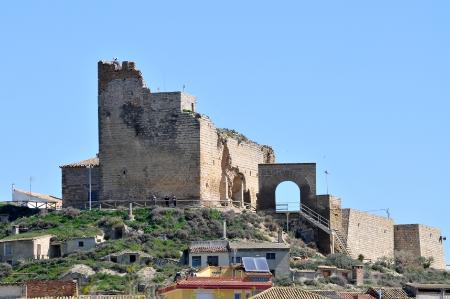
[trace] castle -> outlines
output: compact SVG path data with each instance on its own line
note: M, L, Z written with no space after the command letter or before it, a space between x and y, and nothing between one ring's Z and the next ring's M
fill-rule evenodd
M283 221L285 217L276 211L275 191L278 185L287 180L297 184L300 190L301 209L297 212L290 212L292 223L306 224L313 230L314 239L322 253L343 252L355 258L361 255L367 260L375 260L381 257L394 257L394 251L407 251L417 256L433 257L433 267L440 269L445 267L441 230L422 225L395 225L393 220L352 209L343 209L339 198L329 195L316 195L316 163L275 163L275 154L271 147L257 144L233 130L218 129L209 118L196 112L196 98L184 92L153 92L146 86L142 75L133 62L109 62L99 61L98 66L98 104L99 154L95 157L82 161L61 166L63 206L70 207L86 208L89 200L94 205L110 206L125 205L131 202L144 205L165 198L175 198L180 203L235 207L269 213Z

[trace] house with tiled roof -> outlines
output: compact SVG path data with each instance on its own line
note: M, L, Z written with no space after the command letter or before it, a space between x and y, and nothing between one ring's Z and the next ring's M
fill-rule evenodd
M388 299L408 299L412 298L408 294L403 288L395 287L388 287L376 288L372 287L367 290L366 294L368 294L375 298Z
M230 266L230 253L229 245L227 240L207 240L205 241L194 241L189 244L186 258L190 267L197 268L201 268L209 266Z
M417 299L433 299L450 298L450 284L427 284L413 283L409 283L405 285L405 290L410 296L414 296Z
M302 288L290 287L273 287L249 298L252 299L326 299L328 298L319 294L301 289Z
M99 158L97 156L91 158L73 163L65 164L60 166L62 173L62 189L63 207L69 207L69 206L83 209L87 208L89 203L89 196L91 196L92 203L96 206L99 198L99 189L100 191L99 182Z
M270 270L275 277L286 277L290 276L289 257L290 245L280 242L255 242L234 240L236 241L230 241L222 239L223 240L194 241L189 244L188 249L185 253L185 263L194 268L200 268L208 266L222 266L237 265L242 263L242 258L247 257L263 257L267 260Z
M272 287L272 276L268 268L267 263L261 268L253 268L245 266L212 267L212 266L207 267L195 274L179 279L174 283L157 291L158 295L165 299L191 298L212 299L218 298L225 299L244 299L261 292Z

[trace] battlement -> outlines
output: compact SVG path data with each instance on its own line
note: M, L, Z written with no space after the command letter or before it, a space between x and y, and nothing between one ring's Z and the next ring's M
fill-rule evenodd
M103 91L105 91L108 83L114 80L121 79L126 80L124 79L134 78L138 80L143 87L145 87L142 75L140 71L136 69L134 62L124 61L121 63L116 60L112 61L98 61L98 92L99 96Z

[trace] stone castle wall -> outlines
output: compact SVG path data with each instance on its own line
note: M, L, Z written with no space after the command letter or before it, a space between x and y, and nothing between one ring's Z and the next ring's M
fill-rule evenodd
M200 144L201 164L201 190L202 198L206 200L210 199L231 200L236 204L240 202L247 204L256 205L256 195L258 191L258 164L269 163L273 163L275 159L274 154L271 148L254 143L243 136L233 131L220 129L216 128L212 122L208 119L202 119L200 123L201 140Z
M169 196L174 195L180 198L199 198L200 194L199 186L200 178L199 162L200 158L199 150L200 146L199 121L194 113L184 113L185 108L191 110L196 98L180 92L151 93L149 89L145 87L140 72L134 69L134 64L124 62L121 67L113 64L99 62L99 156L100 162L101 200L123 201L148 199L154 194L158 196Z
M134 63L125 63L121 64L99 62L99 144L101 200L124 201L149 199L153 194L159 197L175 195L178 199L192 199L215 200L230 198L241 201L245 199L250 203L255 201L258 185L257 169L259 163L272 162L273 151L269 148L262 146L248 140L242 140L239 134L224 136L208 118L195 112L196 99L192 96L179 92L152 93L144 84L141 73L135 69Z
M373 260L373 261L381 257L394 257L394 224L393 220L352 209L342 209L342 224L344 235L346 232L347 242L351 250L353 258L357 258L361 253L365 259Z
M406 251L411 253L415 256L422 256L428 258L433 256L433 262L430 266L437 269L445 269L445 260L443 242L441 232L439 229L419 224L409 224L405 225L395 225L395 251Z

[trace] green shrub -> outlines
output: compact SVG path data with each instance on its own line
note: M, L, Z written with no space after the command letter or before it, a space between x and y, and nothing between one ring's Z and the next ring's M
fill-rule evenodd
M353 266L357 265L360 263L349 256L341 253L334 253L336 254L331 254L326 257L326 264L338 267L338 268L351 270Z

